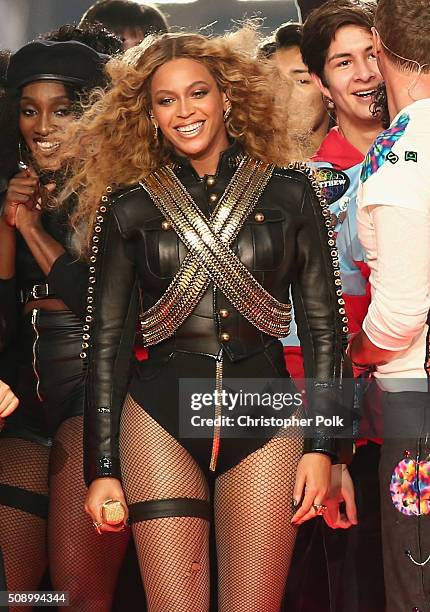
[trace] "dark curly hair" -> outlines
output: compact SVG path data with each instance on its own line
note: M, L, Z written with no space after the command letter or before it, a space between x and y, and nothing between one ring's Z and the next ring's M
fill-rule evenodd
M11 51L7 50L0 50L0 88L2 91L5 87L5 82L6 74L10 56L11 55Z
M386 130L390 125L390 119L388 107L387 93L385 83L380 83L375 93L373 102L370 107L371 112L374 117L378 117L381 121L382 127Z
M303 26L301 23L291 21L281 25L269 38L263 41L258 50L258 57L270 59L279 49L287 49L291 47L301 47Z
M20 140L19 125L19 104L20 92L4 90L4 77L10 52L0 52L0 132L1 136L0 157L0 182L8 181L17 171L19 159L19 151L18 144ZM86 23L80 26L72 25L64 25L58 29L42 35L38 38L56 42L64 42L72 40L80 42L92 48L97 52L112 56L122 52L122 43L121 39L106 29L100 24ZM73 86L68 84L64 84L67 95L73 103L73 113L79 115L81 111L81 104L86 100L88 90L98 86L104 86L106 82L103 77L91 83L86 83L84 87Z
M87 45L99 53L101 53L112 56L122 52L122 42L120 38L107 29L101 24L97 23L85 22L80 25L68 24L62 26L58 29L39 36L40 39L58 42L77 41Z
M168 32L168 25L165 17L161 11L154 6L128 0L99 0L92 5L84 14L79 26L90 22L95 23L100 23L113 32L120 33L126 29L141 30L145 36L153 34L164 33Z

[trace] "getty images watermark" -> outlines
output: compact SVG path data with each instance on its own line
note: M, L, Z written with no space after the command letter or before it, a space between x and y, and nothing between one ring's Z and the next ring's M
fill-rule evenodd
M180 384L180 435L186 437L212 437L214 427L222 427L224 437L259 437L262 432L281 430L283 435L297 435L297 429L301 430L304 436L313 437L315 430L326 428L336 435L349 437L350 412L342 405L342 401L333 393L333 411L329 414L319 414L317 404L309 411L309 389L312 396L313 385L305 380L302 388L296 388L290 379L276 379L272 380L262 379L224 379L221 392L214 389L214 379L181 379Z

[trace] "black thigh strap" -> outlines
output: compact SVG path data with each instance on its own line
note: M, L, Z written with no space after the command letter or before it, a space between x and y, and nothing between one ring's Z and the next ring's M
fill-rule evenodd
M36 493L20 488L4 484L0 484L0 504L6 506L14 508L47 520L48 514L48 496Z
M129 520L131 524L152 519L172 517L195 517L210 521L210 506L208 501L192 498L172 498L170 499L162 499L137 502L129 505Z

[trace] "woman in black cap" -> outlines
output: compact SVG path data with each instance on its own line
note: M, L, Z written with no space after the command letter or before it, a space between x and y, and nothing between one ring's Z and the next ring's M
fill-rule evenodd
M0 299L15 294L20 301L17 328L18 363L14 388L21 401L20 408L7 421L0 438L0 544L4 557L8 591L36 590L49 558L51 581L54 589L70 592L69 605L75 610L109 611L117 575L127 541L127 533L115 534L105 542L85 520L82 508L85 490L82 474L82 428L84 361L79 357L82 331L82 287L88 271L73 252L73 235L69 228L68 217L74 206L72 201L61 214L50 208L50 202L64 175L60 167L60 158L67 127L79 111L82 100L94 86L105 84L103 65L106 57L78 41L58 42L38 41L26 45L10 57L6 80L6 92L3 101L1 134L9 135L7 147L0 152L2 172L9 180L2 202L0 221Z

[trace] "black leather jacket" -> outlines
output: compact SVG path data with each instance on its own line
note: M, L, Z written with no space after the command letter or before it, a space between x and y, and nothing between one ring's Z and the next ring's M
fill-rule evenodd
M137 185L111 196L101 233L95 234L97 255L93 257L89 288L88 336L83 348L89 352L89 364L85 432L85 474L87 483L100 476L119 477L118 444L119 418L129 379L131 357L138 306L138 288L142 289L144 310L153 305L163 294L186 254L186 249L172 229L163 230L163 217L143 188ZM342 370L342 323L333 275L333 263L321 206L303 172L277 168L253 212L245 222L233 247L239 258L267 290L281 302L287 302L291 285L297 322L304 355L306 376L320 382L314 390L313 408L320 414L330 416L340 409L335 398ZM171 342L174 349L217 355L221 346L232 361L244 359L261 351L274 340L257 329L235 310L220 291L211 285L193 313L176 332ZM178 158L174 171L203 212L208 216L216 200L222 195L238 164L238 148L234 145L221 156L217 174L213 177L199 178L187 160ZM336 455L335 443L324 430L319 430L306 449ZM227 309L231 316L220 318L220 309ZM225 332L231 338L225 342L220 339Z

